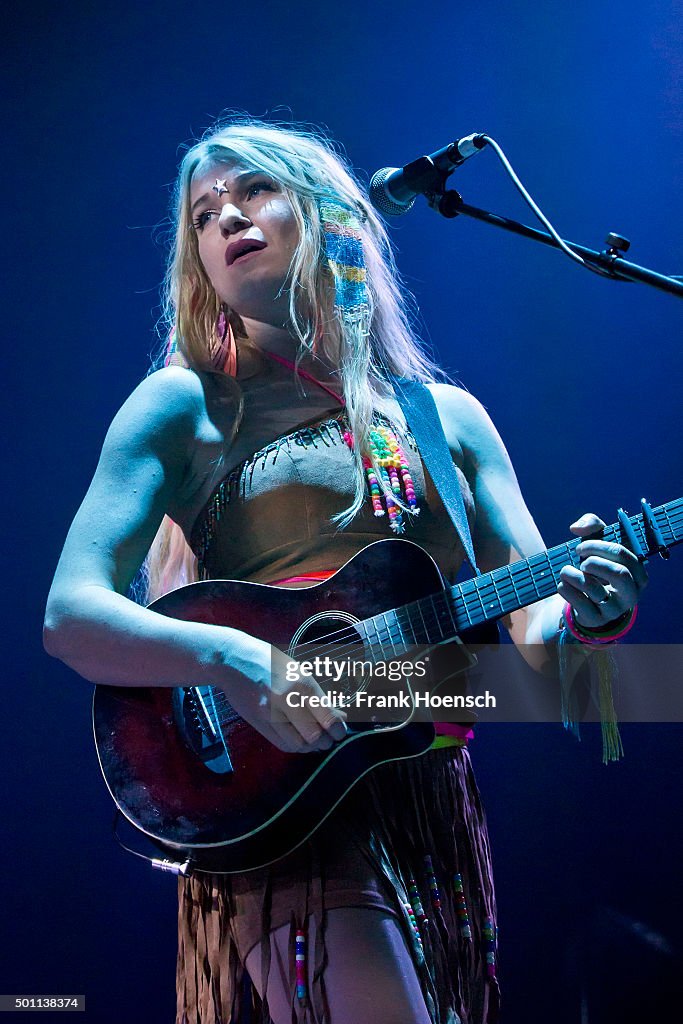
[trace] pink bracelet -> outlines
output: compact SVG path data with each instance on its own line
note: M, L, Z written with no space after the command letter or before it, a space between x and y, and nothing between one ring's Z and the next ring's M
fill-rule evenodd
M564 608L563 615L567 629L579 642L590 645L594 644L599 645L613 643L620 639L628 633L634 624L637 614L637 605L618 618L612 626L613 631L616 625L616 632L611 632L609 624L605 628L592 630L587 627L583 627L576 623L571 606L567 603Z

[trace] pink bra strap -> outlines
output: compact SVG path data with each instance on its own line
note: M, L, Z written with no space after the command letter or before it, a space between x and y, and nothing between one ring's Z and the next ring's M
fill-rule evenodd
M283 357L268 351L262 350L264 355L298 374L301 377L317 385L343 406L345 406L345 402L344 398L336 393L329 387L310 374L306 371L296 367L294 363Z

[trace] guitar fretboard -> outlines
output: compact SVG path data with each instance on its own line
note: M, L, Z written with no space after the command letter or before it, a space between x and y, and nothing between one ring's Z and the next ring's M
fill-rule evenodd
M578 567L580 560L576 550L582 539L575 539L473 578L415 602L366 619L356 627L380 659L400 657L416 647L438 644L464 632L468 629L500 618L509 613L550 596L556 592L561 568L568 564ZM653 515L666 546L673 546L683 540L683 497L653 509ZM646 528L642 513L628 518L644 554L649 557L658 550ZM629 545L618 522L605 528L601 539Z

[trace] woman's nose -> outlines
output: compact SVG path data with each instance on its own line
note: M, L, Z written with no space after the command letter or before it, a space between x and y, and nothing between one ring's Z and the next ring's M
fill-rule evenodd
M222 233L226 237L242 229L251 223L248 218L244 216L240 209L230 203L226 203L223 207L219 217L219 226Z

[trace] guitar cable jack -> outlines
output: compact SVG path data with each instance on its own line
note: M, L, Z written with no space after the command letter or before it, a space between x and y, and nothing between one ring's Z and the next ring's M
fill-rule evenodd
M189 859L184 862L178 862L167 859L151 858L150 862L152 867L162 871L170 873L177 876L180 875L184 877L190 873L190 869L191 863Z
M191 873L191 868L192 862L190 857L183 862L174 861L168 858L157 858L151 857L144 853L133 849L124 842L121 838L118 831L118 825L122 818L122 814L117 806L112 823L112 832L115 839L122 849L126 852L134 856L144 860L154 868L177 876L179 875L185 877Z

